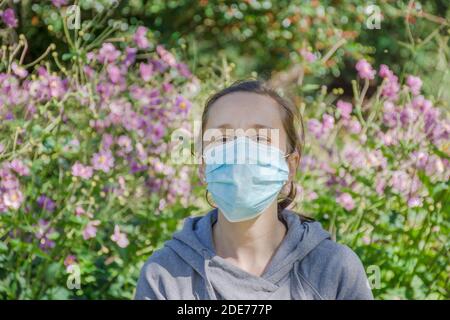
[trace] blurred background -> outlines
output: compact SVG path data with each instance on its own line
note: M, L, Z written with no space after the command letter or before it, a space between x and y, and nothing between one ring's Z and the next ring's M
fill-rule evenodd
M319 220L337 241L349 245L361 258L377 299L449 299L450 140L449 135L450 70L449 65L450 10L448 1L315 1L252 0L234 1L54 0L48 1L0 0L0 299L132 299L141 266L151 253L169 239L187 216L206 213L211 208L205 198L205 189L199 183L196 164L172 162L171 155L182 147L194 150L194 122L199 120L207 96L239 79L258 78L276 87L280 93L293 100L302 113L306 132L305 147L298 173L296 211Z

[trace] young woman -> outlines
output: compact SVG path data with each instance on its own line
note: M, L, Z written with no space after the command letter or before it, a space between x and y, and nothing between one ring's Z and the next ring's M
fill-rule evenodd
M364 269L357 255L350 249L331 240L329 233L322 229L321 224L287 209L295 197L294 180L301 156L303 139L303 127L300 115L294 106L260 81L250 80L238 82L208 98L202 117L202 162L200 174L212 199L217 207L203 216L187 218L181 231L177 232L162 248L154 252L142 268L135 295L135 299L373 299Z

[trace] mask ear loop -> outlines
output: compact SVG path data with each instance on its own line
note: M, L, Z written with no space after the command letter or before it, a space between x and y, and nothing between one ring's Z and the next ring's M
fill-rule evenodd
M209 194L208 188L207 190L206 188L205 197L205 198L208 204L213 208L217 209L217 207L215 205L211 204L211 203L208 196Z
M283 201L288 199L292 201L294 201L294 199L289 197L290 196L286 196L286 197L278 199L278 203L279 203ZM289 195L291 192L293 188L295 188L294 180L291 180L290 182L291 186L289 192L287 194ZM283 155L283 158L287 158L292 155L295 151L293 152L291 152L285 155Z

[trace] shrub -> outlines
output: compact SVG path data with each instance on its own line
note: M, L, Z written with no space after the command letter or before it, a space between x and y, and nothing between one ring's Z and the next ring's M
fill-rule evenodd
M423 96L421 92L422 79L408 74L403 85L387 65L381 65L378 74L367 61L361 60L356 65L360 81L353 81L354 97L352 101L346 101L327 94L325 89L307 109L308 119L307 123L309 135L307 151L302 161L299 180L301 210L308 212L326 225L335 238L355 249L367 268L369 277L375 280L375 271L380 271L380 284L374 290L375 297L399 299L449 298L448 285L448 241L450 214L449 198L450 154L449 145L450 123L445 110L446 102ZM374 95L367 99L366 94L371 83L374 88Z
M23 61L28 45L26 38L22 36L8 47L4 46L0 54L4 57L0 72L0 294L1 298L131 298L141 265L155 247L159 246L175 229L182 218L190 212L192 204L190 167L168 165L171 141L170 134L173 129L188 126L187 117L191 107L189 97L198 90L198 82L185 65L163 46L149 41L146 28L142 27L115 35L120 39L117 45L107 39L94 40L84 45L78 36L65 25L67 48L64 54L58 55L53 44L48 49L44 59L24 65ZM82 288L70 291L66 284L70 272L74 272L79 268ZM6 32L14 32L12 25Z

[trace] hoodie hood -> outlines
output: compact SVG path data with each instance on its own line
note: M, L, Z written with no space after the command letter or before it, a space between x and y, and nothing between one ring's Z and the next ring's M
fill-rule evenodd
M174 234L172 239L164 244L171 249L197 272L204 281L206 286L206 295L208 299L241 299L245 297L252 299L263 299L272 298L278 295L284 296L288 293L282 291L289 290L292 296L301 296L301 289L300 280L297 275L292 276L291 272L297 268L302 259L323 241L330 238L330 234L324 230L318 222L302 222L296 213L286 209L282 211L281 215L287 226L287 233L263 274L259 276L253 275L231 264L222 258L216 255L213 245L212 228L213 223L217 220L218 210L214 209L203 216L186 218L182 229Z

